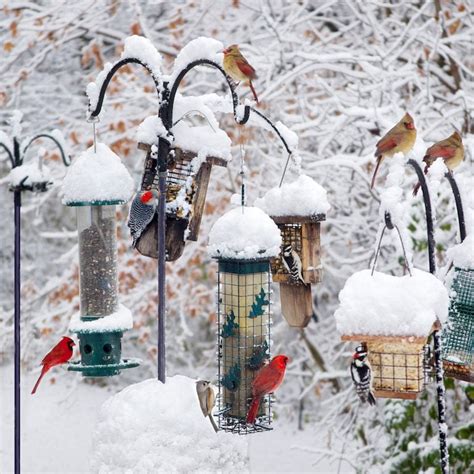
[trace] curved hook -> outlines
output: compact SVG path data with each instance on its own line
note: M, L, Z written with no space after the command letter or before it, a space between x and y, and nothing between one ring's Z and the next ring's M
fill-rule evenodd
M421 186L425 208L427 227L427 233L429 265L429 270L433 275L436 271L435 254L435 246L433 222L431 203L429 192L425 176L418 162L413 159L409 159L407 163L414 168Z
M15 161L13 156L11 152L8 148L4 143L0 142L0 147L4 149L8 156L10 160L13 169L15 166Z
M466 237L466 228L463 207L462 201L458 185L452 173L449 171L444 175L448 180L450 184L453 194L455 201L458 219L460 239L462 243Z
M23 147L23 152L22 154L24 155L31 144L36 140L40 138L48 138L54 142L59 150L61 154L62 160L64 164L66 167L70 165L71 164L71 160L69 156L67 156L62 146L58 140L49 134L45 133L42 133L37 135L30 139L28 143ZM22 164L23 162L23 157L21 160Z
M237 108L239 105L238 97L235 91L234 85L229 77L221 66L211 60L205 59L199 59L190 63L182 70L180 72L169 89L169 93L168 102L169 102L167 114L162 118L164 126L168 130L172 129L173 119L173 110L175 97L180 83L186 74L195 67L197 66L206 64L220 71L226 80L232 95L234 118L237 123L241 125L247 123L250 113L250 107L246 105L244 109L244 116L240 121L237 116Z
M152 70L145 64L138 59L134 58L125 58L115 63L108 73L105 79L102 84L99 95L96 107L93 111L90 111L90 118L97 117L100 113L102 108L106 90L113 76L119 69L125 65L130 63L139 64L145 68L150 74L154 82L155 86L158 96L159 101L161 101L161 93L160 95L161 84L155 77Z

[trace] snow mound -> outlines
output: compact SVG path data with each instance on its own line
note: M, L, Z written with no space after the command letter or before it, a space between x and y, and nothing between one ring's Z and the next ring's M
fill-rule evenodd
M69 168L63 182L62 188L63 198L62 202L66 205L79 202L116 201L127 202L131 197L134 191L134 182L132 178L118 156L107 146L101 143L97 143L97 153L93 153L95 148L91 147L84 152L75 159Z
M284 184L280 187L276 187L269 190L264 196L255 201L255 206L272 216L309 216L319 214L325 214L330 208L327 198L327 194L326 190L311 178L305 175L300 175L294 182Z
M136 135L136 139L138 143L142 143L150 145L156 145L158 141L158 137L162 137L170 141L171 139L167 131L162 122L161 118L157 116L149 116L142 121L139 125L137 129Z
M474 234L471 234L466 237L462 243L455 246L447 251L448 257L453 263L455 267L459 268L466 269L474 270Z
M71 319L69 326L69 331L75 333L102 332L125 331L133 328L133 319L131 311L120 303L117 311L107 316L95 320L87 321L81 321L79 313L75 313Z
M131 36L126 38L124 44L124 49L121 56L121 59L135 58L139 60L149 68L157 81L159 81L161 75L162 57L151 41L144 37L136 35Z
M398 277L376 272L371 276L371 270L363 270L352 275L346 282L344 287L339 294L340 305L335 314L337 328L340 333L346 335L359 334L397 336L428 336L431 328L437 317L442 323L447 319L449 301L448 294L441 281L429 273L416 269L412 269L413 276Z
M11 187L19 186L24 179L23 185L32 186L38 183L51 182L51 174L49 169L43 164L40 169L38 162L34 161L26 164L21 165L16 167L11 170L8 176L8 181Z
M90 466L92 472L139 473L248 472L247 440L243 437L221 432L216 434L212 428L209 420L204 417L200 409L195 388L195 381L183 376L177 375L167 378L166 385L154 379L129 386L108 400L102 405L93 439L93 449Z
M238 207L228 212L218 219L210 231L209 236L208 252L212 257L221 258L244 259L253 259L274 257L279 254L281 243L281 235L278 228L271 218L260 209L256 207L244 207L242 213L242 207Z

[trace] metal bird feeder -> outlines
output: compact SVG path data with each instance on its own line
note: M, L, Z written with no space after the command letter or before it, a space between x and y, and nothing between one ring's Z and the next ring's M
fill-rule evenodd
M322 278L322 272L320 256L320 222L326 219L325 213L308 216L272 216L273 220L281 231L282 243L280 255L271 261L271 268L273 281L280 284L280 294L282 314L290 326L302 328L306 327L311 319L313 312L313 306L311 288L311 284L319 283ZM288 247L292 248L301 258L303 282L299 279L295 279L289 272L283 261L283 252Z
M271 324L270 299L270 264L269 259L252 260L218 259L218 334L219 426L222 430L240 434L244 434L271 429L271 399L268 395L262 400L255 425L246 425L245 421L252 396L252 382L257 372L270 357L270 330Z
M447 323L444 327L442 334L442 356L445 376L451 377L473 383L474 381L474 362L473 358L474 348L474 270L470 269L454 268L454 274L451 287L450 296L451 294L448 319Z
M198 157L197 153L183 150L175 147L170 153L168 160L168 171L166 181L166 261L176 261L183 253L186 240L197 241L206 198L207 190L213 165L227 167L227 161L218 157L208 156L197 168L192 161ZM153 219L137 240L136 248L143 255L157 259L158 240L157 236L156 213ZM145 162L145 171L142 183L142 190L154 188L158 190L158 175L152 171L156 169L156 160L151 152L151 145L140 143L139 148L147 151Z

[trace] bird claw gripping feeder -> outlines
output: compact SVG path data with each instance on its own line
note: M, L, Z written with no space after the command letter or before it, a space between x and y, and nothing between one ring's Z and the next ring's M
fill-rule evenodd
M272 259L271 266L273 281L280 283L280 294L282 314L290 326L302 328L306 327L311 319L313 312L311 285L320 282L322 274L320 255L320 222L325 220L329 206L325 190L308 176L300 175L295 181L272 189L262 198L257 200L255 205L269 214L280 230L282 238L281 250L278 256Z
M439 322L446 318L448 307L448 295L442 283L432 274L408 267L410 274L400 277L375 272L375 265L386 226L381 235L372 270L364 270L351 275L339 295L340 306L335 313L337 327L343 341L358 341L367 350L369 362L372 370L372 385L376 397L389 398L416 399L423 390L431 375L429 371L427 343L431 333L439 328Z
M474 347L474 262L472 256L472 251L474 243L472 236L468 236L463 243L448 251L453 260L454 268L449 278L451 283L449 288L450 302L448 319L442 333L442 356L445 376L451 377L473 383L474 379L474 363L473 359Z
M79 156L70 167L63 183L63 204L76 207L79 242L80 288L80 315L74 315L68 329L79 336L81 361L69 364L69 370L82 372L84 376L99 377L116 375L123 369L137 367L140 362L136 359L121 359L121 339L124 331L132 328L133 320L130 311L118 302L116 219L115 206L126 203L131 197L134 185L132 179L118 157L104 144L98 143Z
M245 434L271 429L272 416L270 396L266 396L259 410L256 423L251 425L246 424L246 417L252 397L252 382L257 372L270 357L271 342L270 337L271 318L270 259L278 255L281 243L281 237L277 225L261 210L254 207L239 207L228 212L217 221L210 232L208 251L218 262L218 379L219 393L218 398L219 412L218 419L220 429L239 434Z
M209 182L211 174L212 166L227 167L227 163L231 156L231 141L227 134L216 125L190 127L183 121L178 121L174 126L173 130L174 136L173 145L168 158L168 171L166 179L166 261L176 261L183 253L186 240L197 241ZM156 164L150 163L154 158L152 152L152 147L156 140L155 134L157 117L148 117L140 126L137 133L139 148L146 151L145 170L142 182L142 190L158 189L158 175L147 171L156 169ZM156 212L153 218L136 240L136 249L143 255L157 259L157 228L156 221L157 217Z

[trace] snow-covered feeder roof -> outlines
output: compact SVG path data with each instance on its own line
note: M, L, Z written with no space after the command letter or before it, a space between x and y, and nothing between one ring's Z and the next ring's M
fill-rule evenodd
M468 270L474 270L474 234L471 234L466 237L462 243L455 246L447 251L448 258L451 259L455 267Z
M177 375L166 378L166 385L153 378L127 387L107 400L101 407L93 436L90 468L92 472L175 473L207 472L211 473L249 472L247 442L244 437L222 432L215 433L208 418L204 417L197 398L195 381L187 377Z
M12 189L20 187L20 186L34 189L39 186L45 185L52 182L50 170L43 163L41 170L37 161L33 161L16 167L11 170L8 176L8 180L9 184Z
M339 294L340 304L335 314L337 329L343 335L405 336L426 337L430 334L431 329L437 318L442 322L447 319L449 300L447 291L441 281L431 274L414 268L411 275L399 277L376 272L371 276L371 270L363 270L352 275L346 282L344 287Z
M300 175L296 180L290 183L286 183L279 187L272 188L261 198L255 200L255 206L260 208L268 214L275 217L284 216L310 216L325 215L330 208L327 198L327 194L326 190L312 179L306 175Z
M104 333L121 331L121 332L129 330L133 328L133 319L131 311L123 305L119 304L117 311L109 315L93 320L85 321L81 320L78 313L74 314L69 325L69 331L73 333Z
M280 253L281 237L280 231L271 218L260 209L255 207L245 207L242 213L242 208L238 207L228 212L218 219L210 231L209 236L208 251L211 256L216 258L244 260L259 259L274 257Z
M76 158L71 164L63 181L62 190L63 196L62 203L70 206L87 205L122 204L130 199L134 191L134 181L120 159L109 147L102 143L97 143L97 153L92 146Z

